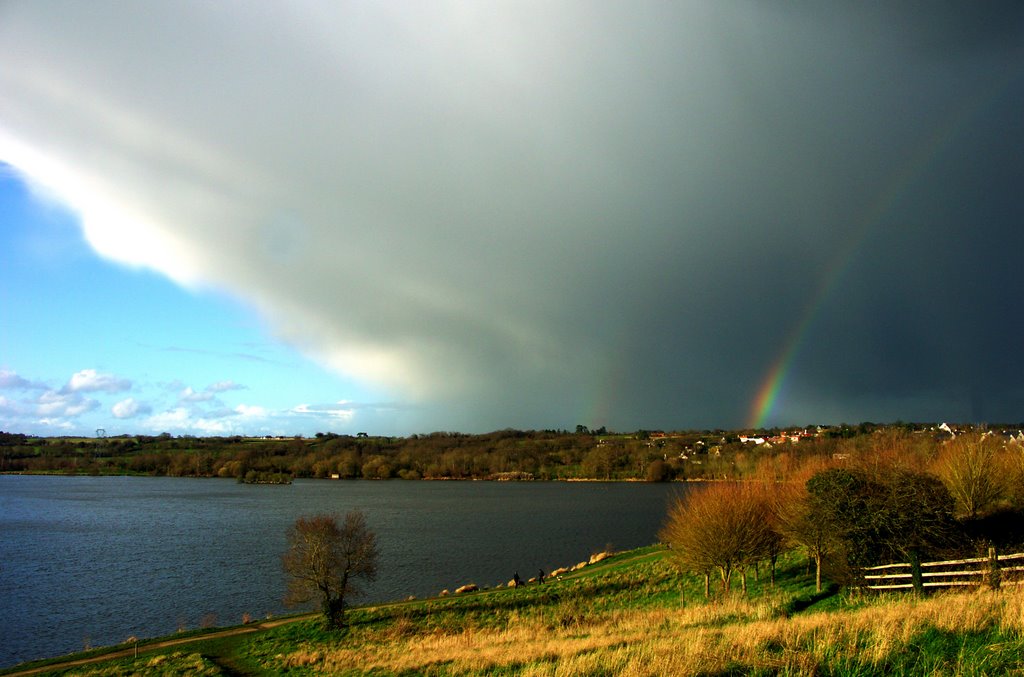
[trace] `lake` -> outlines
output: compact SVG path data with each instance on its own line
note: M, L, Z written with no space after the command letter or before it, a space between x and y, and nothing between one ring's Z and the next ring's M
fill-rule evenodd
M286 579L279 566L287 529L299 515L362 509L378 539L380 566L378 578L355 603L430 596L471 582L488 588L509 580L515 571L525 578L586 559L606 546L627 549L655 543L670 498L686 488L680 484L602 483L371 481L298 480L286 486L238 484L235 480L135 477L0 476L0 666L121 642L130 636L151 637L205 624L236 625L246 613L256 619L298 611L282 605Z

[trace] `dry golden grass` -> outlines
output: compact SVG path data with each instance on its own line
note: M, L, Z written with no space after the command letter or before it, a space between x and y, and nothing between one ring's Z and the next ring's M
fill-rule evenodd
M613 612L566 626L530 615L513 615L504 629L466 629L459 632L410 635L401 631L371 637L366 644L351 647L329 646L310 647L282 657L282 667L302 667L317 673L331 674L347 670L436 674L478 674L499 670L532 676L618 674L635 676L712 673L734 666L774 673L812 675L846 665L867 672L878 671L930 629L959 633L997 630L1019 649L1024 632L1024 591L945 594L922 600L910 598L878 602L857 610L784 617L778 600L749 601L741 599L687 608ZM939 671L966 675L965 667L952 664Z

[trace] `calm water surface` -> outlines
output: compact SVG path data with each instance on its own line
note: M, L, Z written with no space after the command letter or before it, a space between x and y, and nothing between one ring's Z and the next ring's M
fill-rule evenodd
M222 625L239 623L246 612L256 618L290 612L281 602L286 582L279 565L287 527L301 514L363 509L378 538L381 560L378 579L357 602L369 602L430 595L470 582L489 587L510 579L515 570L525 577L582 560L608 543L621 550L655 543L668 500L682 488L678 485L631 483L529 483L300 480L289 486L253 486L222 479L100 477L0 476L0 666L120 642L131 636L148 637L200 626L204 617Z

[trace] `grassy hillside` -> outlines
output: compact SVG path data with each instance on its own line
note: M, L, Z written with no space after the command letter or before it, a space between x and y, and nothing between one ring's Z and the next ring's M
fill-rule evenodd
M701 581L677 575L664 550L648 548L624 553L561 580L514 590L498 590L356 610L350 614L351 628L344 634L326 633L316 620L304 620L255 633L213 639L52 674L111 676L135 674L274 675L363 674L386 675L532 675L905 674L1002 674L1024 668L1024 591L949 593L919 600L901 596L862 598L832 591L816 596L802 559L791 558L783 563L776 588L751 580L750 592L704 601Z

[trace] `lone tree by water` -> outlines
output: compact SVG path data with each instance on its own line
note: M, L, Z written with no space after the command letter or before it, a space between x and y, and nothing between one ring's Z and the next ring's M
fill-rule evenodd
M330 514L319 514L311 516L300 516L287 532L288 549L282 557L283 569L291 576L285 601L290 605L304 603L319 597L325 621L329 628L343 628L346 600L360 592L355 582L359 579L371 581L376 578L378 562L376 535L367 527L365 516L361 511L349 511L340 524L338 516Z

